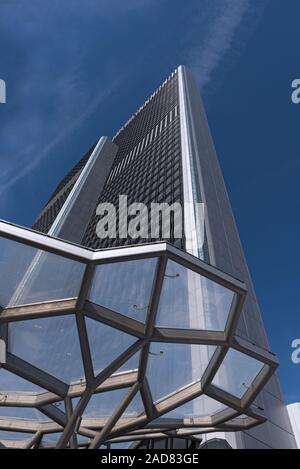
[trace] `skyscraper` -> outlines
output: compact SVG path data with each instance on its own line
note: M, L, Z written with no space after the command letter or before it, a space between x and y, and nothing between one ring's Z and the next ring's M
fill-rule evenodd
M96 274L105 294L93 287L88 291L83 279L79 295L88 295L89 303L102 305L101 312L90 305L85 306L90 321L98 319L107 325L150 342L143 347L139 361L138 380L140 388L133 388L128 398L129 407L140 391L139 412L132 410L135 419L128 431L143 432L131 438L113 429L122 413L113 421L105 422L96 435L87 423L80 435L93 438L91 448L112 440L114 436L144 446L150 441L152 445L171 440L168 434L158 430L163 423L166 429L176 429L176 446L181 437L196 439L203 445L229 445L234 448L293 448L295 442L277 376L273 374L277 360L270 351L259 309L197 85L187 69L181 65L124 125L111 140L103 136L59 184L33 225L33 229L54 239L58 238L84 247L86 253L104 249ZM69 287L76 277L73 272L69 280L57 267L56 261L48 266L47 254L39 253L30 258L12 293L8 307L56 299L43 290L41 295L28 301L28 291L35 292L47 265L47 275L61 274L67 293L58 299L80 296ZM65 398L66 417L40 407L42 412L66 428L58 440L58 447L68 444L76 446L71 410ZM103 214L98 208L102 204L111 204L115 209L116 232L114 236L100 238L97 226ZM158 226L155 237L152 230L151 207L152 203L182 206L182 212L171 212L166 233L162 214L156 220ZM141 218L136 236L126 235L127 224L132 214L128 213L128 205L142 203L148 209ZM88 330L89 348L84 342L85 338L79 337L83 351L92 361L99 350L87 323L76 312L77 326ZM160 255L165 249L169 258L156 267L152 255ZM23 330L11 325L10 337L19 337ZM113 252L126 256L116 269ZM73 406L81 406L82 393L74 393ZM178 234L175 227L182 222L183 236ZM204 206L204 225L201 221L200 206ZM14 365L8 361L7 371L14 372ZM126 196L126 206L120 202L120 195ZM112 387L108 397L119 392ZM75 376L78 382L81 374L77 369ZM53 333L52 326L47 325L47 332ZM53 364L54 375L58 373L57 366ZM27 235L19 233L23 242ZM132 343L124 341L124 349ZM147 229L139 230L143 222ZM143 271L139 269L144 258ZM84 363L86 377L88 364ZM126 246L133 251L123 251Z

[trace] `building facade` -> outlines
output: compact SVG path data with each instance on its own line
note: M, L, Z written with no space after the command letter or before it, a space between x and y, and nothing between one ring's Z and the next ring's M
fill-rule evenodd
M262 319L230 204L197 85L187 69L180 66L158 89L120 130L112 140L118 149L110 170L100 193L95 194L94 209L81 240L75 239L86 247L101 248L148 241L144 239L98 239L96 232L96 225L99 218L96 214L96 206L102 202L109 202L117 206L119 194L127 194L129 202L141 202L148 204L152 202L183 203L187 201L195 203L204 203L205 211L205 227L204 242L199 243L196 213L189 209L183 216L184 233L191 233L190 239L175 240L171 229L171 236L168 241L228 273L246 282L249 292L238 326L238 335L263 348L270 350ZM294 438L277 377L274 376L257 399L257 405L267 413L268 422L255 429L237 435L225 436L234 447L258 448L273 447L291 447L295 445ZM45 233L59 212L58 193L63 201L86 162L86 155L64 180L52 197L33 227Z
M295 437L298 450L300 447L300 403L299 403L288 404L287 408L290 419L291 424Z
M87 153L61 182L41 212L33 226L34 230L49 236L75 243L91 250L108 249L166 241L177 248L245 283L247 290L246 299L235 327L235 340L240 340L262 354L270 354L268 341L219 164L203 106L196 83L190 73L184 66L179 66L117 133L112 139L102 138ZM273 375L259 392L251 407L264 414L266 421L260 425L240 431L226 431L226 427L217 431L201 431L202 447L220 447L221 442L234 448L295 448L295 440L277 376ZM217 306L205 297L205 287L198 288L194 277L170 266L165 275L173 285L162 299L175 328L222 330L227 320L220 317ZM197 379L198 368L207 363L211 358L211 347L208 340L201 350L190 350L187 354L181 349L174 352L174 360L166 365L159 365L159 357L167 354L162 344L151 346L149 354L156 360L158 375L156 382L150 383L153 399L159 401L163 395L169 395L168 375L176 375L177 366L184 368L186 362L191 371L187 381L192 382ZM242 374L243 363L238 356L232 356L230 367L215 374L214 383L221 393L214 396L222 402L229 393L240 399L251 390L251 380ZM128 204L142 203L150 209L141 220L148 226L148 236L143 232L134 237L123 235L128 218L124 219L119 201L120 194L126 195ZM164 232L162 219L158 218L159 228L157 237L152 237L150 207L152 203L180 204L182 211L177 215L171 213L168 236ZM100 204L110 204L116 208L116 237L98 238L97 227L101 217L97 208ZM186 314L188 327L179 314L183 303L173 299L177 278L184 279L188 290L194 291L194 297L186 299ZM184 410L186 416L213 414L217 409L210 409L210 402L196 402ZM113 278L113 287L111 282L104 283L107 290L124 287L124 273L121 269ZM137 303L132 318L138 320L146 305ZM18 300L31 276L31 270L21 285L21 290L16 292L14 298ZM177 236L176 224L182 222L183 236ZM167 327L158 309L159 326ZM201 223L200 205L204 207L204 224ZM133 270L129 282L138 281ZM185 382L177 383L176 388L180 388ZM257 373L253 368L253 380ZM152 443L155 447L155 436Z

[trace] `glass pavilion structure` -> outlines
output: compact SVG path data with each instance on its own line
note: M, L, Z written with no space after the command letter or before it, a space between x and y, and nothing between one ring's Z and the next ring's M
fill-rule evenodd
M222 439L234 447L294 447L295 443L276 375L277 359L269 349L258 307L205 116L196 85L186 68L181 65L158 89L111 140L103 136L61 182L43 209L31 230L0 221L0 443L2 447L25 448L71 448L144 447L151 442L180 445L180 441L197 442ZM129 201L187 203L183 215L184 237L176 240L172 222L169 239L120 238L100 240L97 236L97 205L103 201L115 204L119 193L128 194ZM205 232L201 234L195 206L201 201L205 206ZM119 226L122 216L118 211L117 215Z

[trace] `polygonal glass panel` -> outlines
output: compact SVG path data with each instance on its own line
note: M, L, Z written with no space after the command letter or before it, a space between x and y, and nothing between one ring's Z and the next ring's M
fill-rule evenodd
M10 352L16 355L35 366L49 373L67 383L80 380L84 375L76 323L74 315L66 316L43 318L14 322L9 324L9 344Z
M47 301L77 297L83 276L85 265L78 262L28 246L24 244L6 239L0 237L0 304L1 308Z
M94 320L86 317L86 326L95 374L99 373L111 363L129 347L138 340L136 337L127 334L121 331ZM128 360L117 372L130 370L138 368L138 361L139 359L138 354L136 354Z
M0 369L0 391L3 395L7 392L14 392L34 394L40 393L46 391L44 389L4 369Z
M237 397L241 398L251 386L255 378L261 370L264 364L257 360L234 349L229 349L221 365L212 382L216 386Z
M117 375L119 374L133 372L133 371L137 372L138 370L140 360L140 356L141 352L139 351L138 351L118 369L113 373L113 375Z
M125 388L121 389L113 390L112 391L95 394L92 396L88 404L83 413L83 418L93 419L97 419L104 418L106 419L110 417L115 410L119 405L122 400L129 392L129 388ZM74 409L80 398L72 399Z
M141 322L145 322L149 306L150 297L155 271L157 260L156 258L151 258L99 265L96 268L92 286L88 297L90 301L134 319Z
M168 260L157 314L156 325L159 327L189 329L212 330L217 331L224 330L230 310L234 294L232 291L201 275L171 260Z
M127 407L124 412L121 418L125 417L126 418L135 418L141 415L145 412L143 402L141 396L139 392L137 392L137 393Z
M30 440L34 435L33 433L29 433L19 432L8 431L0 430L0 440ZM1 450L1 445L0 448Z
M183 387L201 378L216 347L196 344L183 344L163 343L157 342L151 344L148 360L147 371L147 376L154 402L173 393Z
M21 420L32 420L45 421L49 420L49 417L48 417L36 409L35 408L25 407L16 407L0 406L0 420L4 418L4 419L9 418ZM1 400L1 395L0 397L0 402Z
M167 418L182 419L202 417L215 415L217 413L226 409L225 405L205 395L202 395L162 415L162 418Z
M100 393L93 395L90 400L83 414L83 418L90 419L104 419L106 420L110 417L120 404L126 395L130 392L130 387L118 389ZM144 412L144 409L141 397L138 392L129 404L120 418L135 418ZM74 409L79 401L79 398L72 399Z

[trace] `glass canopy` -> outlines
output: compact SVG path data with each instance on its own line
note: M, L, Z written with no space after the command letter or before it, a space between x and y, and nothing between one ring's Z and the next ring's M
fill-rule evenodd
M173 431L183 432L195 427L195 431L225 431L248 428L262 422L265 418L251 405L278 365L274 355L236 336L235 330L247 291L242 282L166 243L157 243L98 251L94 251L0 221L0 444L5 447L81 447L98 448L107 443L117 446L121 436L123 445L132 440L132 431L145 437L145 427L151 431L168 431L168 420Z
M84 264L44 251L8 239L0 238L0 269L1 277L0 304L1 308L14 306L76 297L78 295L84 271Z

